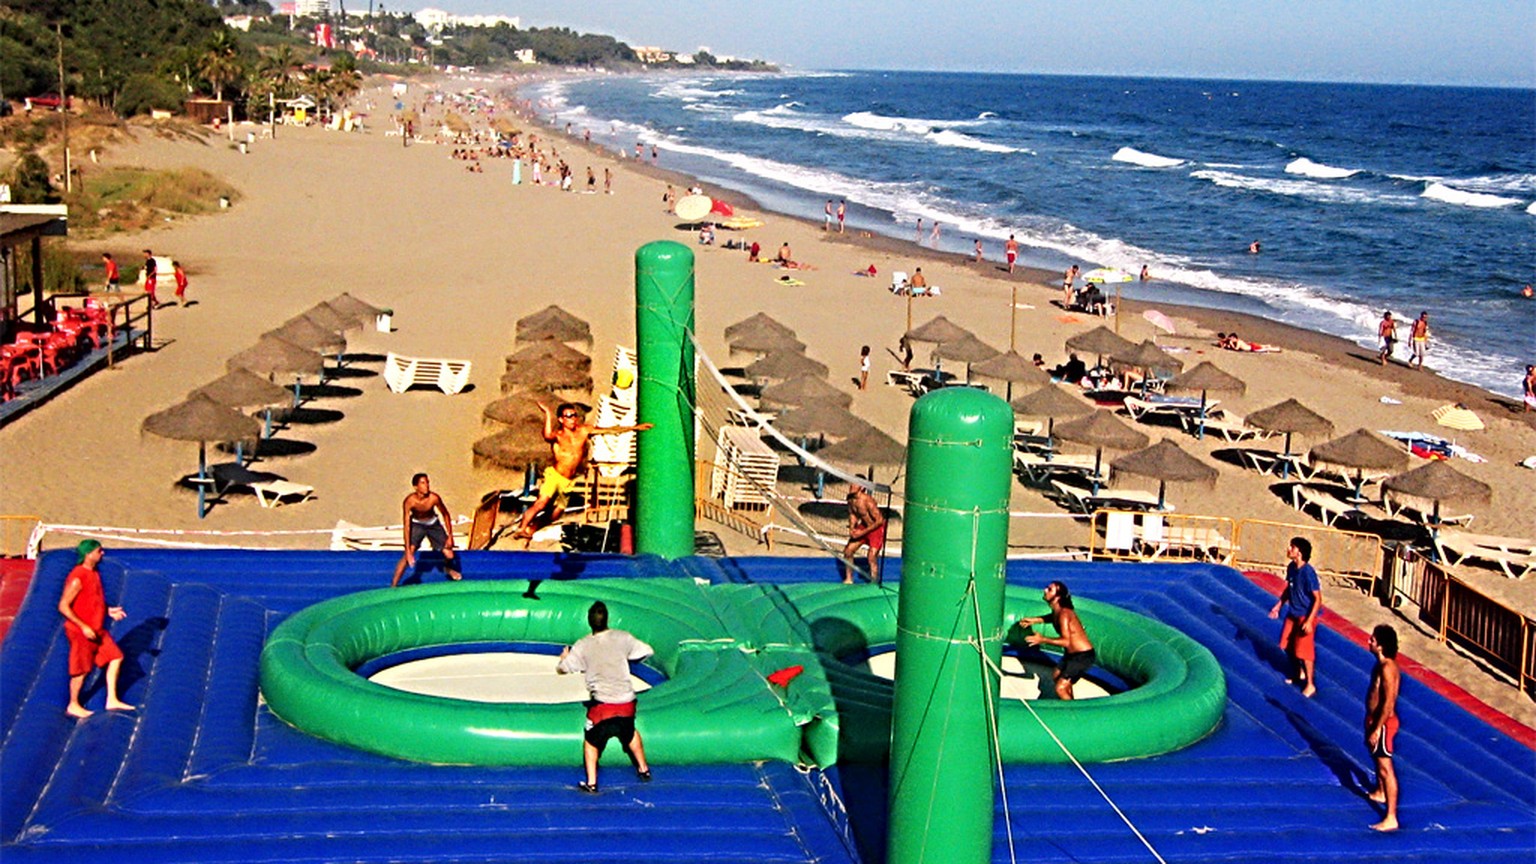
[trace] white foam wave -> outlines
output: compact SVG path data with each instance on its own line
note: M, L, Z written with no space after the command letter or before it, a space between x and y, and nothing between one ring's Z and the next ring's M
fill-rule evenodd
M1470 192L1453 188L1437 182L1429 184L1421 194L1421 197L1456 205L1480 208L1497 208L1517 205L1521 202L1517 199L1484 193Z
M930 133L924 136L928 140L940 146L961 148L994 153L1016 153L1020 152L1019 148L984 141L952 130L946 129Z
M1414 199L1408 196L1382 193L1306 180L1294 180L1279 178L1268 178L1215 170L1196 170L1189 175L1193 178L1205 180L1221 187L1299 197L1330 203L1367 204L1380 204L1389 203L1401 205L1411 203Z
M695 81L678 81L662 86L650 94L652 98L670 99L687 102L694 102L728 96L739 95L742 91L733 89L713 90L703 86L694 86L704 83Z
M1536 202L1531 202L1533 203L1527 206L1526 211L1529 214L1536 215Z
M982 111L977 118L979 120L983 120L995 118L998 116L995 112L987 111Z
M1359 174L1359 169L1349 169L1335 167L1313 161L1304 157L1300 157L1287 164L1284 169L1285 173L1321 179L1343 179Z
M985 120L981 117L974 120L944 120L885 116L869 112L855 112L843 116L842 120L850 125L865 129L893 132L903 132L911 134L926 135L937 129L973 127L985 124Z
M1167 168L1185 164L1186 160L1149 153L1129 147L1122 147L1111 156L1112 161L1124 162L1148 168Z
M1478 192L1501 193L1519 195L1536 193L1536 174L1501 174L1464 178L1425 178L1433 180L1448 180L1459 188Z

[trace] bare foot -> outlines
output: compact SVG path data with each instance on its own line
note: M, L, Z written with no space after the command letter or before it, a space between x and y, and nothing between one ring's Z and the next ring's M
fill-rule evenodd
M1378 790L1372 792L1367 795L1368 800L1377 803L1384 804L1386 800L1384 792Z
M1395 818L1390 817L1368 827L1372 830L1382 832L1389 832L1398 830L1399 824Z
M120 700L109 700L106 704L107 710L126 711L130 711L135 710L135 706L131 705Z
M1311 698L1316 694L1317 690L1315 686L1310 684L1302 691L1302 695L1307 698Z
M84 719L95 713L77 705L69 705L66 709L66 714L77 719Z

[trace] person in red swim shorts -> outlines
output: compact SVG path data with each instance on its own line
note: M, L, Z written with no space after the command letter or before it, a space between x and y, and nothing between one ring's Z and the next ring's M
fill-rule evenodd
M1376 659L1366 697L1365 742L1377 769L1377 785L1366 797L1373 802L1384 806L1384 815L1380 821L1370 826L1374 831L1388 832L1398 830L1397 806L1399 790L1393 761L1395 736L1400 725L1395 709L1400 686L1400 670L1397 663L1398 641L1396 631L1389 625L1382 624L1375 627L1368 645Z
M855 483L850 485L848 496L849 520L849 539L843 552L843 583L852 584L854 574L853 557L860 546L867 546L868 577L872 583L880 584L879 557L885 544L887 523L883 513L866 485Z
M65 713L76 718L85 718L94 713L80 705L79 697L86 676L94 668L105 667L106 705L107 710L133 710L134 706L121 701L117 690L119 673L124 654L104 627L106 618L119 622L127 616L120 606L107 606L98 568L105 551L98 541L87 539L77 546L77 565L67 577L58 608L65 620L64 628L69 644L69 701Z

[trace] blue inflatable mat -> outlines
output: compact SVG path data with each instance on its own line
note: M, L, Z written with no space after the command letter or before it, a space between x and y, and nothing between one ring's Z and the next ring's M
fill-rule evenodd
M886 789L882 767L848 765L815 772L780 763L681 767L657 765L655 783L637 784L619 755L608 754L599 797L577 793L578 753L569 769L439 767L407 763L331 745L286 727L259 704L255 665L265 636L289 614L323 599L387 584L396 557L384 553L111 551L101 565L108 596L130 612L112 631L128 655L121 684L136 713L99 713L77 724L64 716L67 651L55 605L73 554L47 554L0 654L0 858L8 862L96 861L110 854L142 861L491 861L580 862L611 856L637 862L876 862L882 859ZM1125 607L1175 626L1211 649L1226 670L1230 701L1218 731L1182 753L1089 768L1117 805L1167 861L1429 861L1473 853L1484 862L1530 862L1536 854L1536 789L1533 753L1413 680L1404 681L1398 749L1404 831L1386 837L1365 829L1378 817L1361 793L1370 766L1361 739L1361 703L1372 658L1329 630L1319 634L1319 695L1309 701L1284 684L1270 597L1235 572L1215 566L1031 563L1012 563L1009 580L1034 587L1061 578L1079 595ZM994 860L1065 861L1150 861L1151 855L1074 767L1006 766L1006 800L998 794ZM464 554L466 578L577 580L598 577L689 577L716 583L785 583L836 579L832 565L821 559L689 559L669 565L656 559L487 552ZM88 683L88 706L101 708L100 687ZM427 561L412 578L442 579ZM899 561L891 560L886 577L899 582Z

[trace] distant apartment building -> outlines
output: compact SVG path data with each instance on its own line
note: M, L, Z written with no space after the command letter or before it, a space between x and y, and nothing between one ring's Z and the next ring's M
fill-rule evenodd
M294 6L297 15L308 17L318 17L329 14L332 10L332 0L295 0Z
M664 63L674 59L673 54L659 47L643 46L632 46L632 49L640 62L648 64L657 63Z
M520 18L500 15L456 15L440 9L432 8L425 8L413 14L415 21L430 32L437 33L449 26L462 27L494 27L501 24L505 24L513 28L521 28Z

